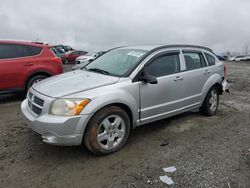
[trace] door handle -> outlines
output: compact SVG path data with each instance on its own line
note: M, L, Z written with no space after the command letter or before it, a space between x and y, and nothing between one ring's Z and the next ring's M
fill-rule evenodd
M205 74L210 74L212 72L208 70L205 70L204 74L207 75Z
M29 63L25 63L24 66L30 66L35 65L31 62L27 62Z
M177 76L176 76L174 80L175 81L183 80L184 78L185 77Z

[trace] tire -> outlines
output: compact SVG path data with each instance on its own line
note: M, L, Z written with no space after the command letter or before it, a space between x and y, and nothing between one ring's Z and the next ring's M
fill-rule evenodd
M27 92L29 88L36 82L38 82L42 80L47 78L49 76L43 75L36 75L32 77L31 77L27 83L26 86L26 88Z
M110 106L102 109L97 112L91 119L85 131L84 138L84 144L93 154L98 155L107 155L115 152L119 150L123 147L126 142L130 132L130 120L127 114L124 110L119 107L115 106ZM116 125L112 123L117 122Z
M65 61L66 63L66 59L65 58L61 58L62 62L62 64L66 64Z
M207 116L211 116L215 114L218 108L219 100L219 94L218 90L216 86L213 86L208 92L202 105L200 108L201 115L202 114Z

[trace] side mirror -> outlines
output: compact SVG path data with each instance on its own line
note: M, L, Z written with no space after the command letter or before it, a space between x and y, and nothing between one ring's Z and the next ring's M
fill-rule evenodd
M140 80L145 82L148 83L153 84L157 84L158 82L157 78L149 74L148 73L145 69L143 69L140 79Z

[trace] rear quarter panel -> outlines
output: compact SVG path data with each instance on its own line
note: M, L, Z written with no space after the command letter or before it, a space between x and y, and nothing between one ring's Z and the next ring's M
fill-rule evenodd
M51 76L52 76L63 73L63 69L61 61L61 59L57 57L52 53L48 47L45 47L42 51L40 55L36 56L33 57L33 60L34 64L31 68L27 69L24 77L23 86L24 87L29 78L33 76L32 75L39 73L45 73ZM56 60L57 59L59 60Z
M208 68L211 72L212 73L205 84L203 88L202 93L201 104L202 104L210 88L214 85L218 83L219 85L222 81L222 77L224 77L224 69L223 64L222 62L218 62L213 66L209 66Z

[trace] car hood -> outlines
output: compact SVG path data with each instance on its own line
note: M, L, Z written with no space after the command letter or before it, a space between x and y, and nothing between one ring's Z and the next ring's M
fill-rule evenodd
M38 92L47 96L54 97L56 98L65 96L79 92L96 88L107 85L113 84L119 81L119 78L117 77L110 76L92 72L80 70L75 70L77 71L74 71L62 74L48 78L38 83L33 85L32 88Z

